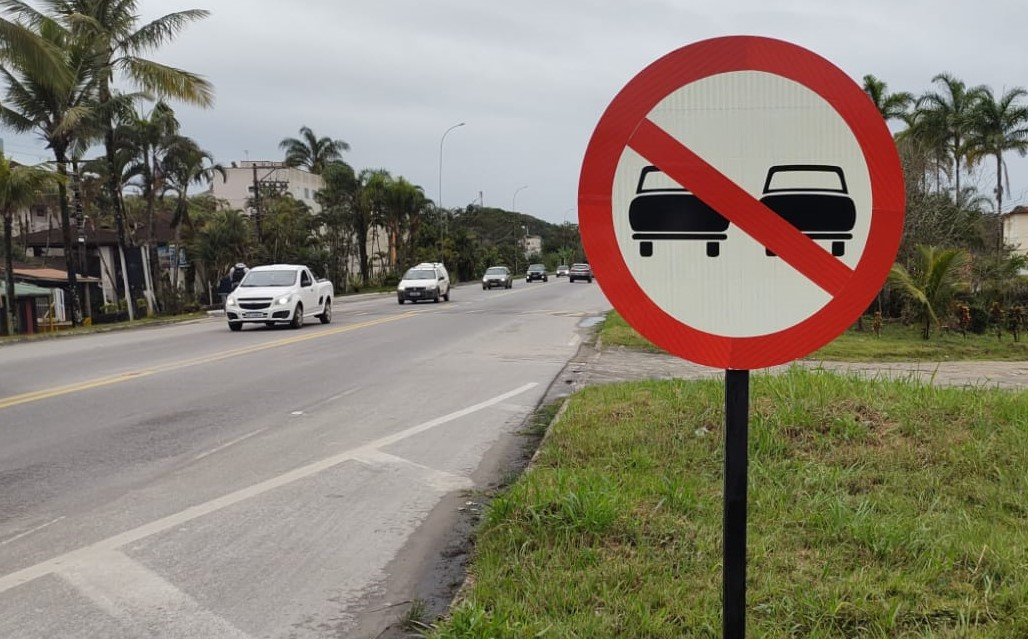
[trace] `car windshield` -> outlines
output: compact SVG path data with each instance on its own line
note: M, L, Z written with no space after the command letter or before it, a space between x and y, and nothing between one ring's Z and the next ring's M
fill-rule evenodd
M580 264L574 264L571 269L578 270L588 270L589 268L588 264L584 264L578 263Z
M284 270L252 271L251 269L240 283L240 287L287 287L293 285L296 279L297 271L293 270Z
M568 266L562 264L557 267L558 270L568 269Z
M436 279L434 270L422 269L410 269L404 274L403 279L406 280L432 280Z
M529 270L536 271L540 271L545 269L544 265L540 264L534 264L529 267Z
M486 275L505 275L507 270L503 267L492 267L487 269Z

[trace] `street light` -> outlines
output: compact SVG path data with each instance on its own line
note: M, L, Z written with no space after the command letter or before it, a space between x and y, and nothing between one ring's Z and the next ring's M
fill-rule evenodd
M517 265L518 261L518 240L516 210L516 199L519 192L524 189L528 188L528 185L523 185L515 190L512 199L512 214L514 217L514 252L515 264L514 273L516 274L518 271Z
M443 134L440 141L439 152L439 185L438 192L439 204L440 210L443 206L442 195L443 156L443 147L445 139L448 133L457 128L465 125L465 122L461 122L448 128Z

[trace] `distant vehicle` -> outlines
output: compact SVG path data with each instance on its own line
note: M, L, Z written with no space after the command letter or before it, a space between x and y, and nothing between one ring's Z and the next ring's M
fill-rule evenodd
M291 328L301 328L306 317L316 317L324 324L331 323L332 316L333 284L325 279L317 279L306 265L275 264L250 268L241 279L238 285L226 298L225 311L230 331L240 331L245 323L262 323L269 326L286 322Z
M641 257L653 256L653 242L667 240L697 240L706 242L706 255L716 258L720 252L720 242L728 238L726 231L730 222L691 192L672 180L655 166L647 166L642 169L635 195L629 206L629 223L634 232L632 238L640 241L639 248Z
M569 282L573 283L577 280L581 279L591 283L593 279L593 274L588 263L577 263L572 265L569 271Z
M407 301L415 302L423 300L431 300L437 304L441 296L445 301L450 301L450 281L447 270L443 264L438 262L426 262L410 268L403 276L397 287L397 293L398 303L402 305Z
M831 240L831 255L839 257L845 255L845 241L851 239L856 217L855 205L848 192L842 167L826 165L781 165L769 168L760 202L776 213L810 238L816 240ZM774 253L766 249L766 254L770 256Z
M565 264L557 265L555 276L558 277L563 277L567 276L569 271L569 267Z
M531 282L536 280L540 280L544 282L548 281L547 273L544 264L533 264L528 267L526 278L526 282Z
M494 266L487 269L482 279L482 286L483 290L490 289L494 287L500 287L506 289L512 288L512 277L508 268L504 266Z

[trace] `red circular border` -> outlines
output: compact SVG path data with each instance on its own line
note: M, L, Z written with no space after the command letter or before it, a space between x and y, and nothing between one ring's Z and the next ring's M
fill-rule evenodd
M685 359L708 366L744 370L762 368L785 363L813 352L842 333L864 312L881 287L893 263L902 234L905 197L902 171L894 140L876 107L857 84L829 61L806 49L783 41L757 36L728 36L698 42L673 51L647 66L618 93L602 116L587 147L579 183L579 216L583 246L604 293L625 320L654 344ZM621 156L634 130L667 95L693 82L713 75L738 71L760 71L778 75L806 86L832 105L854 133L869 169L872 195L871 222L867 244L850 279L830 302L809 318L789 328L762 336L726 337L698 330L672 317L651 300L634 279L624 259L614 231L612 204L613 179Z

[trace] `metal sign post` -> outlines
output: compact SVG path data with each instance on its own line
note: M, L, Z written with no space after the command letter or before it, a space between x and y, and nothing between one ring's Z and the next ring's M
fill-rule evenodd
M749 370L726 370L725 383L725 421L724 444L725 455L723 531L723 639L745 639L746 579L746 555L748 436Z

